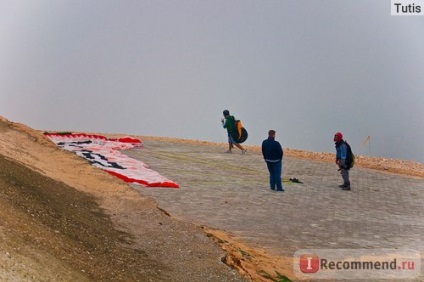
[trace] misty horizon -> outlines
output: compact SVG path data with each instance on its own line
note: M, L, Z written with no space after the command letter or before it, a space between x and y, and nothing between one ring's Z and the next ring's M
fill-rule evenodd
M334 132L342 132L356 154L424 162L424 153L421 147L424 142L424 53L424 16L391 16L391 0L377 1L356 0L294 1L202 1L184 0L175 2L163 1L66 1L41 0L29 1L0 1L0 37L2 41L0 48L0 115L40 130L65 130L182 138L226 143L226 132L221 125L222 111L226 109L243 123L249 134L246 145L260 145L270 128L277 131L276 138L285 148L334 153ZM364 143L369 135L372 143Z

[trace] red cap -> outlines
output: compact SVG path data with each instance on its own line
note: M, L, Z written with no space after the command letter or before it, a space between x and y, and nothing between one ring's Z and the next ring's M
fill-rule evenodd
M334 142L338 142L342 140L343 138L343 136L341 132L337 132L334 136Z

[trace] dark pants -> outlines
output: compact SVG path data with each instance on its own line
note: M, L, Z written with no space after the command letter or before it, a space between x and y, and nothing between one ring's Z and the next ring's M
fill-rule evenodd
M282 161L277 161L279 162L266 162L270 175L270 188L274 190L275 190L275 186L279 192L283 190L281 178L282 168Z
M342 184L346 185L350 185L349 172L350 171L343 166L339 166L339 170L340 169L343 180L344 183Z

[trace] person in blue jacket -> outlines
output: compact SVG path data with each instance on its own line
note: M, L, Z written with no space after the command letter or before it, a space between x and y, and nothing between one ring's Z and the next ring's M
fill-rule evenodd
M282 168L283 150L281 144L275 140L275 134L276 134L275 130L269 130L268 134L268 138L262 142L262 152L263 156L268 168L270 176L270 186L271 190L275 191L283 192L284 190L282 184L281 176L282 172Z
M352 189L350 188L349 171L349 164L347 163L348 149L346 143L343 139L343 134L339 132L335 133L333 141L335 142L336 152L336 163L339 167L343 180L343 184L338 186L341 188L348 191Z

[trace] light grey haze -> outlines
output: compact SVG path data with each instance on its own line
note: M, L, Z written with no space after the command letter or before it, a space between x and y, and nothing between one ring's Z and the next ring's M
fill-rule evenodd
M298 1L278 0L185 0L174 1L114 0L0 0L0 115L40 130L66 130L164 136L226 142L226 133L220 122L224 108L242 120L250 135L246 144L259 145L271 128L277 130L277 138L284 147L317 151L334 152L332 139L335 132L342 131L357 154L378 156L424 161L424 16L390 16L391 0L348 0ZM361 143L371 135L371 148Z

